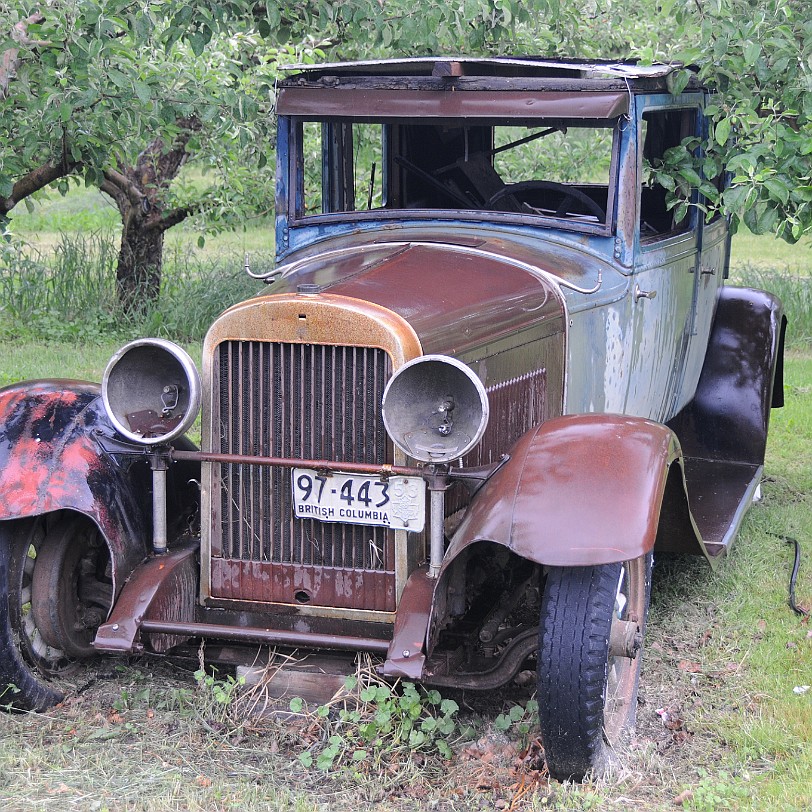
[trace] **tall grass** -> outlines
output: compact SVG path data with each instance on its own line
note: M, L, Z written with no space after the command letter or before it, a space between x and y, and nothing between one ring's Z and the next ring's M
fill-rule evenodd
M118 250L115 237L107 232L78 233L61 233L54 252L44 255L32 248L5 250L0 258L0 340L91 341L147 335L171 337L183 341L199 341L213 320L223 309L261 289L261 284L243 273L243 258L239 253L203 256L188 246L175 245L165 253L160 299L130 315L122 313L116 298L115 273ZM273 262L270 255L252 256L252 267L260 269Z
M731 270L731 280L733 284L763 289L776 294L782 301L788 321L787 345L798 349L809 349L812 345L812 276L797 274L786 271L774 271L765 269L759 266L744 264Z
M262 284L248 278L243 271L243 255L237 250L204 254L187 243L171 242L165 250L160 301L130 316L121 313L116 299L115 272L118 248L116 236L110 232L61 232L54 250L44 254L35 249L4 246L0 252L0 340L97 341L149 335L171 337L180 341L199 341L215 317L227 307L262 289ZM740 264L732 270L731 283L767 289L781 297L790 323L788 345L800 349L812 347L812 276L768 269L760 265ZM269 268L274 260L270 251L252 252L251 265L257 271Z

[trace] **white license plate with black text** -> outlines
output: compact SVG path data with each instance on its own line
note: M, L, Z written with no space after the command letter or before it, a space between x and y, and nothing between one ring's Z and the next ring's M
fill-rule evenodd
M296 468L292 470L292 484L294 511L296 517L315 519L322 521L381 526L416 532L422 531L425 523L425 482L419 477L392 476L386 479L375 476L337 473L325 474L315 470Z

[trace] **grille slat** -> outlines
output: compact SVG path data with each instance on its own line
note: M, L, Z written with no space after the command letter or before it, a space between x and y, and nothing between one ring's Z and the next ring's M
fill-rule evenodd
M392 460L392 451L380 417L380 398L392 370L388 355L379 349L272 342L227 341L220 344L214 361L219 368L213 379L219 381L219 451L223 453L323 459L381 464ZM394 533L384 528L322 522L293 517L290 470L247 465L222 464L214 481L222 493L213 496L221 506L220 526L214 528L212 551L222 550L223 566L212 571L226 573L228 560L264 562L241 570L258 573L253 592L267 600L285 600L278 592L290 581L290 565L301 565L303 588L314 603L362 608L392 609L394 597ZM387 576L387 588L377 575L364 590L363 573L371 570ZM321 582L330 583L321 599L317 595ZM329 568L333 574L318 575L319 568Z

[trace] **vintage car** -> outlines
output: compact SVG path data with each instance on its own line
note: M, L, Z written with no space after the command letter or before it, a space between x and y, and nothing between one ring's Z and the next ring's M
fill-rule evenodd
M184 350L163 339L137 339L114 353L100 385L66 380L27 381L0 391L0 703L38 711L60 700L66 676L92 654L194 651L204 639L207 659L254 662L259 647L378 655L381 674L434 686L490 691L537 667L541 738L552 777L579 780L612 764L622 733L634 723L654 552L700 554L712 565L723 558L760 486L770 408L781 404L782 308L768 292L726 286L730 233L724 216L705 217L696 191L687 216L677 221L656 172L667 150L707 131L707 91L674 66L530 59L418 58L298 67L278 87L276 269L264 275L266 292L227 309L207 332L200 373ZM201 410L201 450L184 436Z

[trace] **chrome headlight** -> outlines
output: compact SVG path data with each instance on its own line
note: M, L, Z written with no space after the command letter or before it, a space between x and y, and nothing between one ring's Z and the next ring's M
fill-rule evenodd
M487 394L481 381L467 365L451 357L440 355L426 355L406 363L391 378L383 394L383 420L386 430L396 446L414 459L425 462L442 463L460 458L470 451L480 442L488 422L489 408Z
M182 348L166 339L137 339L125 345L113 355L105 370L102 382L102 396L106 412L111 422L122 435L133 442L146 445L165 444L187 431L193 423L200 409L201 401L201 386L199 374L192 359Z

